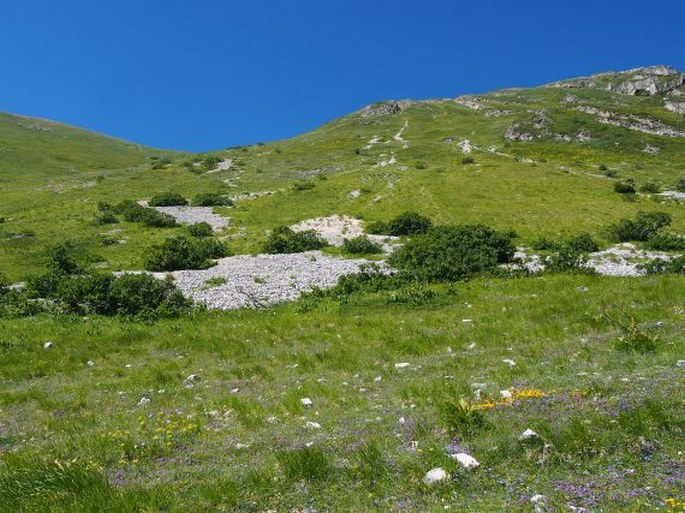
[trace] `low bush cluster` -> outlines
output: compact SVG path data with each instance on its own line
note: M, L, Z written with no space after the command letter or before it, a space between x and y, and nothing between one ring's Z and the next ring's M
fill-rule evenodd
M432 227L432 221L428 218L416 212L411 211L407 211L387 222L376 221L368 225L367 232L374 234L400 236L408 236L421 234L425 234Z
M171 282L158 280L147 274L126 274L118 276L111 274L89 272L75 260L73 247L67 244L61 244L49 250L46 274L29 280L25 288L9 288L4 281L0 289L0 317L17 317L34 315L45 312L62 313L71 313L80 315L91 314L110 316L120 315L145 320L150 320L162 317L174 317L190 308L190 303Z
M190 237L182 235L169 238L160 245L153 246L148 253L145 264L146 269L152 271L170 271L188 269L204 269L214 265L214 259L231 255L228 248L218 240L208 237Z
M656 259L648 263L640 265L640 268L647 274L685 274L685 255L669 260L661 259Z
M198 222L200 223L195 223L188 226L187 230L190 235L194 237L209 237L213 235L213 229L209 223L203 222Z
M169 191L167 192L159 193L151 197L148 203L151 206L184 206L188 204L188 202L181 194L174 192Z
M127 221L132 222L139 222L151 227L174 227L178 225L174 217L151 208L147 208L132 200L125 200L111 207L111 212L121 216Z
M382 246L363 235L362 235L349 239L344 239L343 244L343 248L347 253L356 254L373 254L382 252Z
M400 270L401 273L419 281L434 282L463 280L480 273L494 269L497 265L511 261L515 251L512 240L517 236L513 233L498 232L484 225L462 225L458 226L440 226L432 228L426 233L412 238L388 259L389 264Z
M193 205L196 206L212 207L217 206L233 206L233 201L229 198L219 193L204 193L196 196L193 201Z
M614 183L614 191L621 194L633 194L636 192L634 184L630 179L625 181L618 181Z
M659 233L664 228L670 225L672 221L672 217L667 213L658 211L652 212L647 212L639 211L634 220L626 219L625 218L611 225L607 229L607 237L614 242L643 241L647 241Z
M295 253L321 249L328 244L315 230L308 230L300 232L296 232L286 226L280 226L273 230L263 245L262 252L272 254Z

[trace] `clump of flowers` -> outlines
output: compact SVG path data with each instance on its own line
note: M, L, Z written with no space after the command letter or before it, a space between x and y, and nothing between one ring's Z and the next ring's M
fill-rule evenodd
M664 501L664 505L665 505L669 513L685 513L685 499L666 498Z
M508 406L522 400L543 398L548 396L548 394L541 390L533 388L530 389L510 390L510 395L501 399L498 401L490 400L490 399L473 405L471 408L481 410L488 410L500 406Z

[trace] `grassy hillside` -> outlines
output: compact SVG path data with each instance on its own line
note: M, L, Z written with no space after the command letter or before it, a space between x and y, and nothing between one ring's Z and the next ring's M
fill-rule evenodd
M24 318L0 318L0 511L184 512L225 511L486 511L685 511L683 460L685 277L678 273L619 278L571 272L534 274L495 272L452 283L384 282L355 291L351 283L272 308L231 311L193 310L171 319L138 322L122 316L64 315L48 301L25 299L51 312ZM141 269L150 247L185 228L154 228L131 222L97 224L98 203L145 199L172 190L189 199L209 191L236 198L233 206L213 209L231 221L219 235L235 253L256 253L272 228L334 213L383 222L406 210L417 210L439 224L480 223L519 234L516 244L589 232L604 246L606 226L641 211L663 211L673 216L672 233L685 233L683 203L652 192L617 194L614 184L631 180L638 190L676 190L685 174L685 116L674 111L683 101L682 75L662 67L564 81L531 89L510 89L455 99L380 102L289 140L196 154L163 152L47 121L0 114L0 272L14 282L43 274L48 247L69 239L86 267L107 271ZM78 308L79 279L59 275ZM437 467L449 475L439 483L427 484L423 477ZM466 470L455 458L460 452L478 460L479 467ZM0 300L14 294L0 282Z

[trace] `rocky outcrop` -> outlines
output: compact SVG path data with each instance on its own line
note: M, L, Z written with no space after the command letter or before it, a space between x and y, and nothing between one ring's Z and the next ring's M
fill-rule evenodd
M512 124L507 130L504 135L505 139L512 141L531 141L536 137L530 132L525 130L525 128L523 124L517 121Z
M679 101L665 101L665 108L670 111L678 114L685 115L685 102Z
M401 113L404 107L403 103L395 101L390 101L377 104L370 105L361 110L361 117L366 117L388 115L393 115Z
M609 72L552 83L549 87L568 88L578 88L601 89L628 95L640 95L649 96L662 95L676 90L685 84L685 74L669 66L659 65L655 66L637 68L620 72Z
M469 109L474 110L483 110L487 108L487 107L479 98L472 96L465 95L455 98L454 102Z
M630 114L623 114L599 109L595 107L585 106L578 106L575 110L588 114L593 115L600 123L617 126L652 135L672 137L685 137L685 132L672 128L657 120Z

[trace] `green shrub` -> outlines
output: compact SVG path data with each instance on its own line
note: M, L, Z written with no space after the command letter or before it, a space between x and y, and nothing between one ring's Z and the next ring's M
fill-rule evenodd
M657 183L653 182L645 182L640 188L640 192L646 193L650 193L655 194L660 192L661 188Z
M229 198L219 193L204 193L196 196L193 201L193 205L198 206L212 207L215 206L233 206L233 201Z
M214 155L209 155L204 158L201 162L201 168L205 171L210 171L216 169L218 165L222 160L222 158L218 156Z
M82 266L76 261L76 249L69 241L55 245L48 250L47 263L46 265L49 271L58 274L70 275L82 273L84 270Z
M671 260L657 259L641 265L638 267L647 273L645 274L685 274L685 255L684 255Z
M151 206L183 206L188 204L187 200L179 193L171 192L164 192L155 195L151 197L148 203Z
M585 232L575 236L571 237L566 240L563 245L571 251L579 253L590 253L599 251L599 246L589 233Z
M145 207L132 200L124 200L113 207L115 213L123 216L126 221L131 222L139 222L151 227L174 227L179 225L173 216L160 212L154 209Z
M549 272L581 272L587 274L594 274L594 270L585 266L587 259L587 255L583 252L577 251L570 247L564 246L558 251L546 258L544 262L545 270Z
M608 168L605 163L600 163L598 167L599 170L603 172L607 171L608 169Z
M649 238L645 245L649 249L660 251L685 251L685 237L668 233L659 232Z
M351 239L344 239L343 246L344 251L354 254L373 254L382 252L382 247L379 243L374 242L364 235L360 235Z
M490 424L482 410L476 409L465 400L452 400L441 401L437 406L439 417L451 437L467 437L475 434L490 427Z
M390 235L390 228L388 223L380 221L375 221L367 225L366 230L368 233L378 235Z
M658 211L652 212L645 212L639 211L634 220L626 219L625 218L611 225L607 229L607 237L611 240L616 242L639 241L647 241L658 233L661 229L670 225L672 221L672 217L667 213Z
M613 170L607 169L603 171L604 176L608 177L609 178L618 178L618 172L615 170Z
M204 269L214 265L214 259L229 256L228 248L218 240L211 238L200 238L181 236L169 238L161 244L151 248L146 259L145 268L151 271L170 271L186 269Z
M314 182L308 181L304 181L306 182L298 182L293 185L293 190L298 191L310 190L314 188L315 186Z
M676 189L681 192L685 192L685 177L680 177L682 178L679 178L676 184Z
M286 226L281 226L274 229L265 242L262 248L262 252L271 254L290 253L295 253L320 249L326 246L327 242L313 230L308 230L300 232L296 232Z
M187 230L190 235L194 237L209 237L213 235L213 229L209 223L203 222L195 223L188 226Z
M614 183L614 191L621 194L634 194L636 191L633 184L628 181L618 181Z
M118 315L148 318L166 317L175 317L190 307L191 301L183 297L179 289L171 282L164 280L159 280L147 274L124 274L116 278L111 284L109 292L110 302L110 310Z
M427 232L432 225L432 221L428 218L416 212L410 211L406 211L390 221L389 226L390 235L398 236L423 234Z
M515 249L512 243L515 234L498 232L483 225L435 226L425 234L416 236L390 256L388 262L406 275L422 281L434 282L443 281L455 281L469 278L476 274L493 269L499 264L509 262L514 255Z
M95 220L95 224L97 225L114 224L119 223L119 220L114 213L115 212L103 212L96 215Z
M474 157L470 156L464 156L461 161L462 164L467 165L471 164L475 164L476 161L475 161Z

